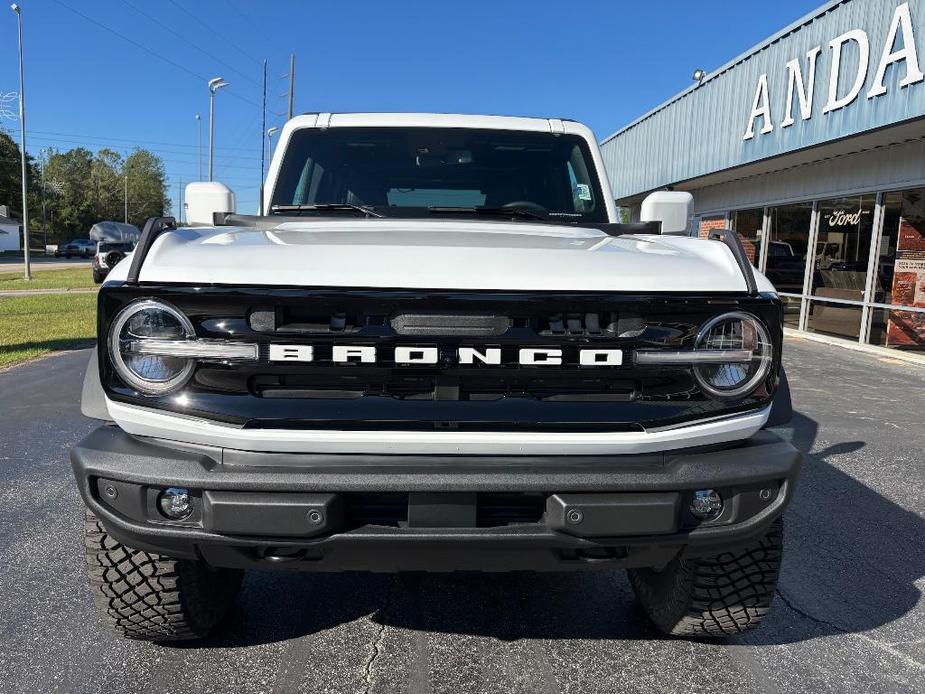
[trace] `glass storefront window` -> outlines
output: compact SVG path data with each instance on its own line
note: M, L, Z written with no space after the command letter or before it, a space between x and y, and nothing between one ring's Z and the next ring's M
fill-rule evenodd
M862 315L862 308L858 306L831 303L811 300L807 324L807 331L826 334L857 341L860 336L860 330Z
M863 302L866 283L871 239L873 229L875 198L874 194L821 201L819 207L820 219L815 251L811 294L819 297Z
M884 194L884 223L878 255L877 270L873 302L900 306L925 308L925 188ZM908 350L925 351L925 313L899 310L875 309L872 314L870 344Z
M698 218L695 228L704 239L712 229L728 226L736 230L745 245L747 254L757 268L764 259L766 275L779 292L784 309L784 327L800 329L801 309L805 309L805 330L857 341L863 336L872 345L925 353L925 187L882 194L883 229L879 232L879 247L872 249L877 195L873 193L817 201L818 226L813 247L809 244L813 223L813 202L807 202L768 208L768 237L765 242L766 258L760 258L765 211L760 208L736 210L726 215L715 215ZM876 267L871 283L872 295L866 296L869 267ZM809 274L809 294L804 294L804 284ZM866 314L870 330L863 322Z
M770 208L771 215L766 268L766 275L780 293L802 294L808 244L812 218L812 202Z
M801 307L801 300L800 298L783 295L781 297L783 308L783 320L784 326L795 330L799 328L799 323Z
M870 337L869 341L871 345L918 352L925 352L925 313L908 311L881 309L874 309L872 313Z
M759 267L761 239L763 231L764 212L761 208L734 211L731 216L732 221L731 226L739 235L749 259L755 267Z

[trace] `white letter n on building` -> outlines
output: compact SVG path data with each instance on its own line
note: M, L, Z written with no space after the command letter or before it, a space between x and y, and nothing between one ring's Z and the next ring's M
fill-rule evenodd
M799 59L795 58L786 64L788 72L788 82L786 107L783 120L779 123L782 129L794 124L793 111L794 92L796 91L799 101L802 120L807 120L811 118L813 101L817 58L821 50L821 46L817 46L809 51L806 56L807 66L807 74L805 84Z

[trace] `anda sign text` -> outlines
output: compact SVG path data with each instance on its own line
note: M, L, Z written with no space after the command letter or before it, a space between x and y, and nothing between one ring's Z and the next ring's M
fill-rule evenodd
M827 50L831 52L831 64L828 77L827 99L822 111L822 116L843 108L855 101L865 88L871 57L871 42L867 32L853 28L829 41ZM913 23L908 1L895 8L871 84L866 91L866 99L871 100L883 95L888 91L884 81L889 67L904 71L898 87L905 88L925 80L916 47L916 28ZM783 117L776 125L782 129L792 126L795 121L794 109L798 105L800 120L809 120L813 114L817 61L823 50L822 46L817 46L806 52L804 64L798 56L787 63L787 93ZM748 140L772 132L775 126L772 117L767 72L759 77L743 139ZM842 65L842 56L851 44L859 57L855 74L843 74Z

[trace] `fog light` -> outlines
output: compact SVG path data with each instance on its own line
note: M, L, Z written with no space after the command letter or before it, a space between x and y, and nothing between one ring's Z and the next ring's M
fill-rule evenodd
M714 520L721 515L724 506L722 498L718 492L712 489L695 491L690 506L690 511L693 516L700 520L707 521Z
M193 510L193 506L188 489L171 487L162 492L158 499L158 505L161 512L164 516L172 520L182 520L190 516Z

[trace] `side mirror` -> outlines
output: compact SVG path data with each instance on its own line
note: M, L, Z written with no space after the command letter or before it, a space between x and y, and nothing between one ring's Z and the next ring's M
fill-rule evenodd
M657 191L647 196L642 202L640 214L640 222L661 222L661 234L686 234L689 229L693 211L693 197L689 192L673 191Z
M192 226L202 225L213 226L213 213L236 213L236 197L233 191L223 184L218 182L193 182L186 185L184 207L186 223Z

